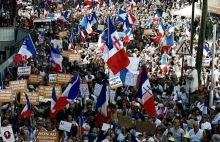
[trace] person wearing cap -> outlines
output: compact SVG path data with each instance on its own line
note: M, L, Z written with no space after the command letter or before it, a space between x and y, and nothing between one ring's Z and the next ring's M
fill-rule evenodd
M168 142L174 142L175 141L174 137L169 137Z
M187 132L187 134L185 134L183 138L183 142L190 142L190 136Z

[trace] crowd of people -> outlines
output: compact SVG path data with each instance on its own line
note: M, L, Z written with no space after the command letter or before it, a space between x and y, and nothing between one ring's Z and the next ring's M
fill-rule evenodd
M33 2L34 12L29 16L17 15L15 26L27 28L36 30L39 36L39 40L34 41L37 54L26 60L12 64L14 65L8 67L8 71L4 83L6 89L10 89L10 81L18 80L19 75L17 73L18 67L31 66L31 74L43 76L43 80L37 84L28 83L26 92L39 92L41 86L52 86L49 82L49 74L63 73L75 75L80 74L80 84L88 84L89 96L78 95L76 99L72 100L63 110L59 110L54 117L50 117L51 107L52 101L39 102L39 105L31 105L31 118L24 117L18 118L25 105L20 104L22 92L14 93L14 98L9 102L3 102L1 106L1 127L12 126L15 141L22 142L26 142L36 141L36 136L39 131L59 132L59 142L106 142L104 141L119 142L220 142L220 98L219 94L220 90L220 59L219 52L220 42L216 42L216 52L215 59L212 60L210 51L204 57L210 61L208 65L202 67L202 73L201 78L198 78L198 72L195 67L195 61L197 48L197 42L194 46L193 52L193 56L186 56L183 62L181 56L176 53L183 41L189 42L190 36L190 31L195 30L195 40L198 41L198 33L204 29L200 29L200 17L195 16L194 29L190 29L190 18L182 16L173 15L174 12L190 5L187 1L182 0L178 1L168 1L152 0L125 2L107 2L94 3L93 7L88 7L84 2L71 1L63 0L62 4L46 0L42 1L38 0ZM104 79L108 83L110 71L102 55L98 42L101 33L107 26L106 18L110 15L118 34L123 33L124 23L118 20L119 13L119 9L126 11L137 19L130 27L133 35L129 42L124 42L124 46L128 57L139 58L136 72L141 71L145 66L150 83L156 112L153 116L148 113L142 103L138 100L138 86L134 85L130 86L124 83L123 86L113 90L115 95L108 103L109 119L104 123L113 125L104 130L102 125L96 125L98 121L96 104L98 98L95 94L95 88L96 84L101 85ZM68 58L63 57L62 64L62 71L58 72L48 60L51 50L51 40L55 39L59 39L59 33L67 30L67 36L62 37L62 47L59 47L60 52L67 51L81 55L80 60L69 62ZM85 40L78 32L79 25L85 14L90 15L96 11L97 21L92 28L94 34L85 33ZM72 14L62 23L55 18L54 23L34 23L33 20L39 18L46 19L44 15L65 13L66 10ZM214 75L213 106L209 107L209 97L211 90L211 65L214 64ZM153 124L152 128L146 125L141 126L148 129L150 130L139 132L135 124L139 122ZM59 130L61 120L72 124L70 131ZM126 124L128 127L122 125L119 119L123 116L131 119L132 125ZM174 35L174 41L172 45L166 45L167 38L172 34ZM158 32L161 22L166 29L160 38ZM66 89L68 84L59 84L62 88L62 93ZM99 25L104 25L104 29L98 30ZM62 8L58 10L56 6L61 4ZM91 47L91 43L96 43L96 47ZM183 65L183 73L181 77L182 63ZM28 80L28 75L22 78ZM208 49L212 51L211 44ZM158 13L162 16L155 17ZM80 125L82 119L84 124ZM25 9L24 6L19 9ZM44 34L41 33L43 28ZM200 86L198 82L202 82Z

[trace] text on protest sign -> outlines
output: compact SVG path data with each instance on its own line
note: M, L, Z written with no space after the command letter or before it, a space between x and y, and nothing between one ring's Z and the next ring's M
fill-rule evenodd
M123 86L122 82L119 76L115 76L115 77L109 79L109 83L112 89L113 89Z
M72 125L73 124L65 121L61 121L59 126L59 130L61 130L65 131L70 132Z
M30 74L28 78L28 83L31 84L38 84L39 82L43 82L44 77L40 75L36 75Z
M39 86L38 88L38 92L40 96L44 96L44 87L46 86Z
M149 121L146 122L136 121L136 131L144 133L142 132L144 132L148 135L154 135L156 132L156 124L153 123Z
M56 83L59 84L67 84L71 81L72 77L72 75L70 74L66 74L58 73L56 77Z
M39 105L39 96L38 92L26 92L26 93L28 96L29 100L32 105ZM20 96L20 104L26 104L27 103L26 98L24 93L23 92Z
M29 75L31 72L31 67L29 66L25 66L27 67L18 67L17 72L18 75Z
M132 123L132 118L131 117L119 115L118 118L118 126L123 127L127 127L128 128L133 126Z
M81 54L70 54L69 59L68 57L69 61L69 62L80 61L81 59Z
M9 101L13 98L12 94L12 91L9 89L3 89L5 90L0 90L0 102L11 102Z
M47 99L51 99L52 95L52 92L53 86L44 86L44 98ZM55 90L57 98L59 98L61 96L62 92L61 86L59 85L60 86L55 86Z
M56 83L56 78L57 74L49 74L49 83Z
M202 62L202 66L205 67L210 67L210 58L203 58Z
M54 48L57 48L58 45L59 48L63 48L62 41L63 40L59 40L55 39L51 41L54 45Z
M9 84L10 88L12 91L13 92L24 92L27 88L27 80L18 80L16 81L10 81Z
M14 142L15 140L12 128L12 126L8 126L6 127L1 127L1 131L2 137L4 142Z
M69 51L62 50L61 55L66 58L70 58L69 57L72 53L73 52Z
M36 142L59 142L59 133L58 132L46 131L36 131Z
M84 97L89 96L89 93L88 84L80 84L80 92L83 98Z

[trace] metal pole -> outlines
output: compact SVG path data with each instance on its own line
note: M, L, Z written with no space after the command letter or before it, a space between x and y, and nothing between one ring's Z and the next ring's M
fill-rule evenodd
M184 63L184 55L182 55L182 63L181 76L181 85L185 84L184 83L183 79L183 75Z
M195 6L195 2L196 1L192 0L192 11L191 24L191 29L190 27L191 31L191 35L190 48L191 54L193 57L193 45L194 31L194 16Z
M213 75L214 71L214 63L216 46L215 43L216 45L216 23L213 28L213 46L212 59L212 63L211 78L211 91L209 97L210 95L209 100L209 106L211 107L213 104L213 96L214 82L214 73Z

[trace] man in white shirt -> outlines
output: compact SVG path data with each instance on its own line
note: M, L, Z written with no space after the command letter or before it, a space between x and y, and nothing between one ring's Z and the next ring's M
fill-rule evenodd
M202 119L199 124L200 129L204 130L207 129L211 131L212 128L211 125L208 121L208 115L207 114L203 114Z
M201 141L203 137L203 130L200 129L199 126L198 122L194 122L193 125L193 130L192 128L189 132L190 137L190 141L193 142L195 140L200 140Z
M220 120L220 105L218 104L217 104L215 109L216 113L216 115L212 121L211 123L216 126L217 125L219 120Z

